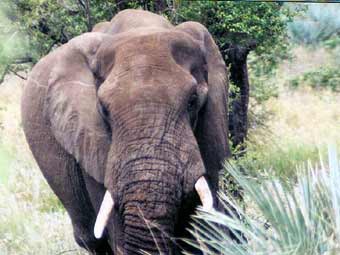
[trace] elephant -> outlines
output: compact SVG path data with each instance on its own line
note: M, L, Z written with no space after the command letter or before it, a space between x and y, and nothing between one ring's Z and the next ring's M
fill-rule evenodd
M142 251L152 254L180 254L185 244L175 241L182 237L190 237L189 231L191 215L195 213L197 206L202 205L205 210L217 210L221 207L217 198L219 172L225 159L230 156L228 136L228 76L226 66L216 44L207 29L198 22L185 22L175 26L162 16L142 10L124 10L115 15L111 21L97 24L92 31L73 38L41 59L34 67L24 88L22 99L22 123L27 142L38 165L49 185L64 206L72 222L74 237L77 244L93 254L138 254Z

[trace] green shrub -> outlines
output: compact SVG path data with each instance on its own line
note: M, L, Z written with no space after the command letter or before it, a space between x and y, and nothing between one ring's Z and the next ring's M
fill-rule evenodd
M327 67L322 67L316 70L311 71L307 72L302 75L295 78L290 81L290 85L295 88L302 85L309 86L316 89L324 88L328 88L332 90L332 91L339 92L340 90L340 70L338 66L333 67L331 66L325 66Z
M202 210L195 216L192 233L196 236L197 242L188 242L199 248L207 255L213 254L236 255L268 254L285 255L303 255L340 254L340 174L339 161L336 154L336 150L333 148L329 150L329 168L321 162L321 169L313 168L309 163L292 185L288 186L281 182L274 179L265 179L261 176L257 179L252 178L230 165L225 165L226 170L233 176L244 191L245 197L245 205L234 201L225 194L220 194L221 200L230 216L214 211L207 212ZM229 228L240 241L235 243L222 229Z
M255 83L257 77L264 75L266 79L272 76L275 72L277 66L280 61L288 57L290 48L288 39L287 28L289 23L294 17L300 13L301 10L291 9L279 3L253 3L245 1L180 1L181 3L171 19L175 19L178 22L190 20L197 21L205 25L208 29L215 39L225 59L230 45L235 44L240 46L244 46L251 41L256 42L256 48L249 62L249 71L252 82L256 88L259 83ZM266 96L276 93L272 91L276 89L272 82L273 87L261 86L268 89ZM260 93L259 94L263 93L263 89Z
M323 43L325 46L326 47L330 49L334 49L339 46L340 46L340 37L338 36L332 36L331 38L323 42Z

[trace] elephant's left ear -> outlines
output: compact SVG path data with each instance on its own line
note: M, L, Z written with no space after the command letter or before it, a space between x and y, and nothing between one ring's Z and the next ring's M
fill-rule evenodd
M106 159L110 144L110 135L100 114L97 108L97 101L96 88L98 84L98 80L96 76L97 60L97 52L104 40L107 40L107 35L96 33L89 33L77 37L48 56L52 65L51 72L48 82L48 86L45 103L45 116L50 125L51 131L57 141L67 152L73 156L81 167L83 169L98 182L103 183L104 181Z
M228 76L226 66L217 46L207 29L202 25L196 22L186 22L177 26L175 29L186 33L199 42L204 53L206 60L208 72L208 93L206 102L200 112L195 134L199 145L202 157L213 189L217 190L218 172L222 167L222 163L225 158L229 156L228 127Z

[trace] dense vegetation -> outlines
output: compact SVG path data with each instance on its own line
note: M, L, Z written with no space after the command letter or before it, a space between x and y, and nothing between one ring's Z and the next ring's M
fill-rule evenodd
M256 52L260 54L271 55L278 50L282 51L286 46L286 30L287 22L297 13L276 3L263 3L259 4L249 3L220 2L206 1L157 1L164 4L158 8L158 12L163 13L175 24L183 21L194 20L203 23L215 37L222 51L226 54L230 44L238 42L245 45L253 40L257 43ZM19 0L13 1L3 0L1 6L4 14L15 29L23 34L28 44L22 46L34 62L47 53L55 46L66 42L75 36L92 29L93 25L101 21L110 20L121 8L141 8L154 10L154 1L112 1L90 1L82 0L78 1L72 0L65 1L37 0ZM117 2L124 2L124 6L115 4ZM11 36L11 32L7 31L6 35ZM1 29L6 32L5 26Z

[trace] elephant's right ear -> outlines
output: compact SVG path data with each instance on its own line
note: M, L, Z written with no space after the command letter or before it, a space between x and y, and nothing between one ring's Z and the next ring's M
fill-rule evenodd
M97 54L101 44L110 36L99 33L88 33L74 39L59 49L54 54L54 62L55 66L52 69L48 83L48 87L45 104L45 115L50 124L52 133L63 148L76 159L80 166L91 176L100 183L104 182L104 172L107 154L110 146L110 135L104 121L98 111L96 90L99 81L95 74L97 71L98 63Z

